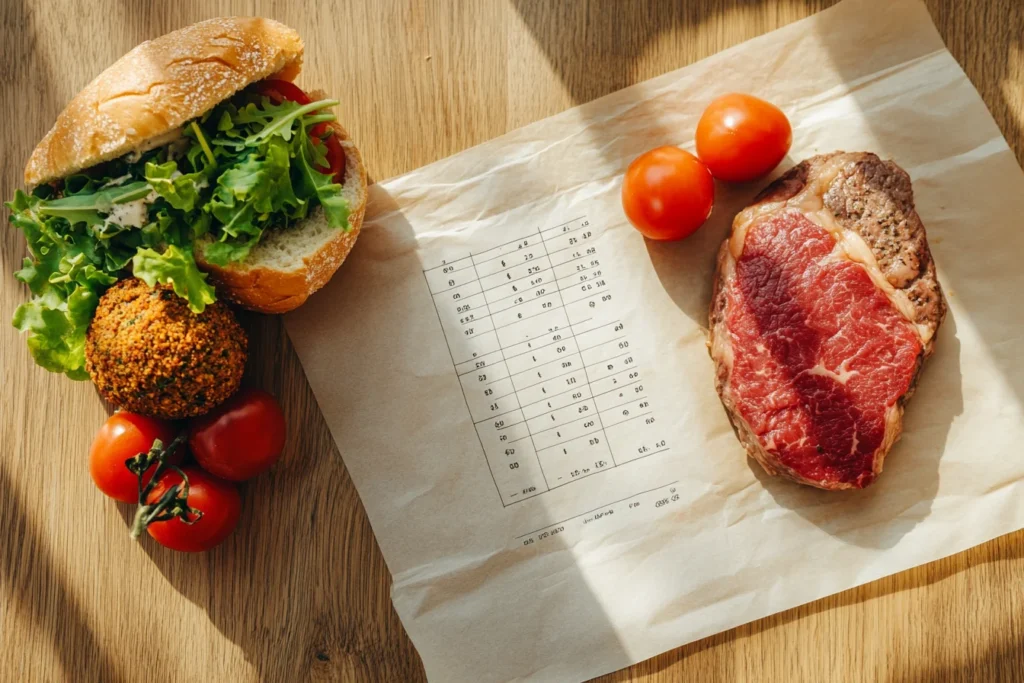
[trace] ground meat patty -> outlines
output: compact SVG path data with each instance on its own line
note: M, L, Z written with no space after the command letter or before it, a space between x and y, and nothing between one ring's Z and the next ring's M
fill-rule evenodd
M837 153L806 160L769 187L734 220L733 231L720 250L711 315L711 352L716 365L716 385L743 445L767 472L826 489L863 488L882 472L884 458L900 434L904 404L913 392L924 359L932 352L935 334L946 310L922 224L914 208L909 176L897 166L868 153Z
M202 314L193 314L186 302L168 286L150 287L140 280L131 278L120 281L108 290L101 298L86 338L86 368L101 395L116 406L135 412L167 419L180 419L206 413L233 394L239 386L246 359L247 338L231 311L222 302L207 306Z

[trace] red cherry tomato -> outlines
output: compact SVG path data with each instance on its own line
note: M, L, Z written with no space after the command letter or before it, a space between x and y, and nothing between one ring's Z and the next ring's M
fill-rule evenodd
M129 503L138 502L138 479L126 466L125 461L140 453L149 451L155 439L160 439L166 447L174 438L176 429L168 422L124 411L119 411L110 416L97 433L90 448L89 461L90 474L97 487L108 496L119 501ZM180 448L170 459L171 464L177 464L182 460L184 448ZM147 470L144 484L148 482L156 465Z
M627 217L642 234L653 240L677 240L687 237L704 224L711 212L714 201L714 180L703 163L691 154L677 147L665 146L648 151L633 161L626 171L622 191L623 206Z
M160 544L170 549L187 552L201 552L219 545L237 526L241 510L241 499L235 485L218 479L195 467L187 467L183 469L189 481L188 506L202 512L201 519L190 525L177 518L151 523L147 528L148 533ZM182 477L172 470L164 473L147 497L147 503L156 503L170 488L182 483Z
M344 183L345 155L340 143L335 135L328 135L329 129L328 124L324 122L316 125L310 129L310 136L314 143L323 141L327 148L327 166L317 169L322 173L331 175L336 183ZM279 79L266 79L255 84L254 88L258 94L268 97L274 104L279 104L286 99L301 104L308 104L313 101L306 93L293 83Z
M231 481L244 481L266 471L277 461L284 447L286 432L285 418L279 405L272 395L259 389L242 389L229 400L210 413L195 419L190 423L189 436L190 449L198 462L207 472Z
M787 117L779 108L766 101L744 94L727 94L713 101L703 113L696 130L696 146L698 155L717 179L732 182L748 182L768 174L779 164L789 151L792 141L792 129Z

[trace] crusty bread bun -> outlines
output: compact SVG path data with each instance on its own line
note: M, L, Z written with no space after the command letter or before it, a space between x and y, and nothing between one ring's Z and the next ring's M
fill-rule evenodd
M25 169L24 181L29 188L60 178L146 146L157 146L161 137L171 134L186 122L197 117L250 84L273 75L291 81L300 71L304 43L294 30L278 22L258 17L229 17L203 21L138 45L98 76L70 101L51 129L34 150Z
M24 172L26 185L34 187L135 151L149 149L169 142L184 123L196 118L250 84L271 76L292 81L301 69L303 42L294 30L273 20L253 17L231 17L203 21L139 45L99 75L71 101L32 154ZM208 273L220 296L252 310L265 313L282 313L294 309L328 281L347 256L357 238L365 210L367 179L361 156L342 126L331 122L346 154L344 194L350 205L349 231L329 227L319 206L306 220L285 230L268 230L243 262L222 268L202 260L202 242L196 244L195 255L200 268Z
M367 197L367 179L360 153L342 126L336 122L329 122L342 144L346 160L343 193L350 207L349 231L328 227L322 209L318 207L303 221L285 230L267 230L243 262L224 268L205 262L202 256L202 244L197 245L195 255L200 268L208 273L219 295L248 309L264 313L285 313L301 305L309 296L327 283L355 244L364 216Z

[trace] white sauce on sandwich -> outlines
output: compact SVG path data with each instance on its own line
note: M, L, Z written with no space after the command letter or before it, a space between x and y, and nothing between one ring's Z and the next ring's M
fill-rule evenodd
M148 223L148 204L145 200L149 197L132 201L113 205L110 212L106 218L107 222L116 224L126 228L140 228Z
M106 217L106 223L113 223L125 228L141 228L148 224L148 208L159 196L152 189L147 196L136 200L113 205Z

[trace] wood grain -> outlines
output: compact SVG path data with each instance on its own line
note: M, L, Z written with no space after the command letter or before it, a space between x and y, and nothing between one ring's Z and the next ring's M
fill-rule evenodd
M127 507L111 504L94 490L84 466L88 443L108 410L89 385L48 374L33 365L22 338L6 323L0 325L2 364L0 447L0 681L422 681L422 666L389 601L390 579L365 515L278 318L243 316L253 344L246 380L275 392L285 405L291 436L282 462L271 474L247 486L241 529L225 546L203 556L180 555L126 538ZM209 16L257 13L284 21L300 31L308 43L304 82L340 96L342 115L376 179L392 177L556 112L686 64L819 10L831 0L735 0L551 2L547 0L385 0L324 4L263 0L148 2L144 0L51 1L7 0L0 4L0 90L6 118L0 128L0 194L7 199L20 184L24 160L67 100L104 67L142 40ZM686 646L602 679L606 681L1024 681L1024 533L1017 533L966 552ZM1020 0L928 0L929 9L952 52L980 91L1020 160L1024 160L1024 8ZM7 318L27 294L10 276L25 252L20 234L5 228L0 245L0 312Z

